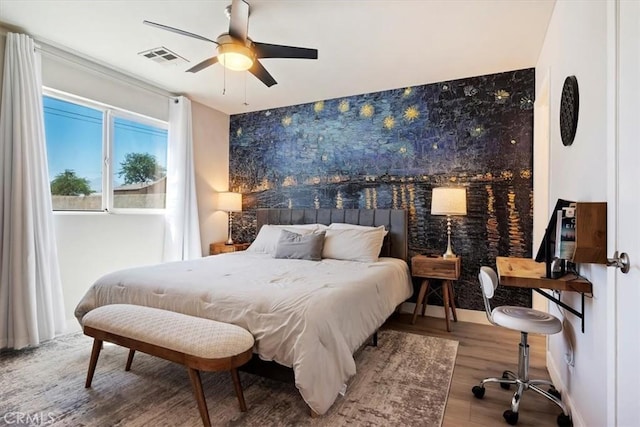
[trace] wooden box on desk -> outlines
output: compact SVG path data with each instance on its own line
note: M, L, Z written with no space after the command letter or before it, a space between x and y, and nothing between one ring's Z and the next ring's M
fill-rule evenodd
M606 252L607 246L607 206L606 202L577 202L575 215L576 219L576 247L573 257L571 261L575 263L586 263L607 264L607 256Z
M423 277L448 280L456 280L460 275L460 269L461 263L459 257L450 258L436 257L421 255L417 255L411 258L411 271L413 276L418 277Z

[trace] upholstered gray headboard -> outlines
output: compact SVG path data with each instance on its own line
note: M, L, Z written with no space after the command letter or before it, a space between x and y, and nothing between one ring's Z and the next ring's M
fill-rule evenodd
M407 214L406 210L390 209L256 209L258 232L263 224L285 225L318 223L328 225L332 223L345 223L368 226L377 226L384 225L389 231L389 256L406 260L408 256L408 241Z

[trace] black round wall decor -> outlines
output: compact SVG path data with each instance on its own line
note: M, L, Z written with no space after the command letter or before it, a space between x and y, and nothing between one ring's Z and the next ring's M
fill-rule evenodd
M577 127L579 106L579 95L577 78L574 76L569 76L565 79L561 95L560 112L560 129L563 145L568 146L573 143Z

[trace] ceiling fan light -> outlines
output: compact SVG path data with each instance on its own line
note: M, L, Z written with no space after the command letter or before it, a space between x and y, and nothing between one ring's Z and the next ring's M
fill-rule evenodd
M246 46L234 43L228 43L218 45L218 62L228 69L235 71L246 71L252 67L254 60L254 55L250 48L246 47Z

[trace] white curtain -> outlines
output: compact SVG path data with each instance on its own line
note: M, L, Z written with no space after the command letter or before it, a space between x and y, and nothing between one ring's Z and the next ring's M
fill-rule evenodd
M193 150L191 103L189 99L182 97L169 100L170 105L167 165L166 220L165 237L163 257L164 261L172 261L193 259L202 257L198 212L196 194Z
M2 162L0 180L0 348L20 348L37 345L65 331L65 322L62 291L54 230L45 141L40 58L35 49L34 41L26 35L8 33L6 41L2 97L0 111L0 157Z

